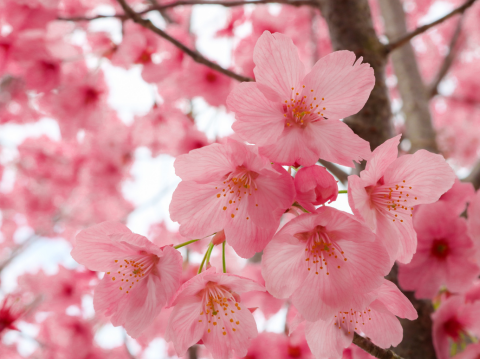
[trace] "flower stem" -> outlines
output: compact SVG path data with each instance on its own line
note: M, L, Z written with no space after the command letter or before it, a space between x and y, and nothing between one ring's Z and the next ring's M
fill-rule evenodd
M213 243L210 243L208 248L205 254L201 263L198 271L197 274L200 274L202 270L205 263L208 263L210 256L211 251L213 248ZM207 259L208 257L208 261Z
M173 247L173 248L177 249L188 245L195 242L199 241L201 239L195 239L193 240L189 240L191 241L184 242Z
M223 273L226 273L226 268L225 251L225 242L226 244L225 240L222 244L222 257L223 269Z
M346 194L349 192L346 190L339 190L338 193L341 194Z

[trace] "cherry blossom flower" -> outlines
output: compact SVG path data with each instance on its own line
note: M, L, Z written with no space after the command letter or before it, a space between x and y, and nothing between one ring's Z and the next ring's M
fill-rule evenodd
M454 184L455 175L453 171L441 155L437 155L421 149L412 155L405 155L397 159L399 141L402 136L398 135L376 148L372 157L367 163L366 169L360 173L360 177L355 175L349 176L348 187L348 195L349 203L355 215L363 218L368 225L380 238L384 242L391 259L406 263L410 262L416 249L417 239L412 223L412 213L414 205L433 203Z
M367 226L349 214L329 207L321 207L315 213L302 215L288 222L275 236L265 249L262 261L262 272L268 291L277 298L291 298L292 303L307 321L315 321L321 318L327 320L336 312L350 307L354 301L362 295L382 285L384 276L390 269L389 257L383 246Z
M393 283L384 280L384 284L373 292L377 299L363 307L350 306L338 311L335 316L326 321L306 322L306 338L312 352L317 359L323 358L336 359L342 358L344 349L351 345L353 338L353 333L365 334L373 343L380 347L385 348L398 345L401 341L403 336L403 329L396 316L414 321L417 317L417 313L412 305Z
M251 339L255 338L258 334L256 324L251 312L240 301L240 294L244 292L265 290L263 286L249 279L230 274L216 273L215 268L212 267L196 276L182 286L177 293L172 303L174 307L169 320L165 340L173 342L177 355L182 356L190 346L202 340L214 359L221 359L230 358L232 354L241 357L245 356Z
M170 206L171 219L180 223L180 234L188 238L202 238L225 229L226 240L240 256L246 258L263 249L270 240L278 227L282 213L293 203L294 193L293 180L281 166L274 165L266 158L259 155L255 146L248 146L229 139L224 145L215 144L192 151L188 154L177 157L175 164L176 174L183 179L175 191Z
M465 342L466 338L471 334L480 335L480 323L478 319L480 316L480 302L469 304L465 304L465 300L463 296L452 296L442 303L439 309L433 313L432 317L433 321L433 342L438 359L450 359L450 344L457 343Z
M182 257L178 251L169 246L160 248L141 235L135 234L122 224L113 222L104 222L80 232L77 236L74 248L71 254L74 259L91 270L106 272L105 276L95 290L94 299L95 310L111 318L112 324L116 326L123 325L130 336L135 337L139 336L143 330L153 323L155 317L173 296L179 286L182 269Z
M296 48L288 37L278 33L272 34L267 31L259 38L254 51L255 73L256 83L242 83L234 89L227 100L228 108L236 114L236 121L233 125L234 131L244 140L260 146L260 153L281 165L291 165L295 163L305 166L311 166L320 158L353 168L353 161L359 161L370 158L371 153L368 143L359 137L345 124L338 120L356 113L363 107L374 85L373 69L367 64L361 64L361 57L357 62L354 52L340 51L326 56L317 62L310 73L306 74Z
M467 206L473 199L475 195L475 191L474 187L472 183L465 182L461 182L457 177L452 187L440 197L439 202L444 202L448 203L450 210L458 215L462 214L465 210Z
M468 289L472 282L480 273L480 269L474 262L474 254L473 243L467 235L467 228L465 219L460 217L454 212L446 201L440 201L433 204L420 206L414 217L413 221L418 240L417 251L413 257L412 262L406 265L400 265L398 276L400 286L405 290L414 291L417 298L433 299L443 284L448 291L454 293L462 292Z
M478 359L480 355L480 343L476 343L474 344L469 344L463 351L453 357L456 359Z
M0 335L4 333L5 330L18 330L15 324L19 319L25 312L25 310L20 302L19 298L17 298L13 295L6 295L3 299L0 305Z
M302 207L311 212L315 211L315 206L317 206L335 201L338 195L338 189L337 182L333 176L322 166L313 166L309 167L304 167L299 170L295 176L294 181L296 192L296 200Z

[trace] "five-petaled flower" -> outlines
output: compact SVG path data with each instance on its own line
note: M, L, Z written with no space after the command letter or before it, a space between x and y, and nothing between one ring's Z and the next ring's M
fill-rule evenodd
M181 287L173 301L174 307L170 317L165 339L173 342L177 355L183 356L188 348L201 340L215 359L231 358L232 352L240 358L246 355L250 341L258 335L257 326L250 310L240 303L240 293L254 291L265 291L264 287L252 280L231 274L217 273L213 266L207 270L191 279Z
M192 151L188 154L177 157L175 164L176 174L183 179L175 191L170 206L171 219L180 223L180 232L184 237L199 238L224 230L227 241L240 256L247 258L262 250L271 239L278 227L281 215L292 205L295 191L292 178L282 167L271 163L267 158L259 155L256 147L243 144L229 139L225 145L215 144Z
M358 136L345 124L338 120L357 113L364 105L375 83L373 69L367 64L362 64L362 58L356 59L355 53L348 51L338 51L321 58L307 74L291 39L279 33L272 34L266 30L256 44L253 56L255 64L255 83L241 83L234 89L227 100L227 107L236 114L236 121L233 125L234 131L244 140L260 146L260 153L278 164L311 166L320 158L353 168L353 161L371 158L370 144Z
M94 295L94 309L110 318L114 326L123 326L131 337L137 337L153 322L162 309L171 299L180 285L182 269L182 258L179 252L171 246L158 247L143 236L133 233L123 224L115 222L103 222L80 232L76 237L76 241L71 255L78 263L83 264L91 270L106 272L100 284L96 287Z
M405 155L397 158L400 134L377 147L374 151L371 159L367 162L366 169L360 173L360 177L353 175L349 176L348 185L348 199L353 212L365 221L384 243L392 261L397 260L403 263L409 263L415 251L417 243L416 234L412 224L412 213L414 205L433 203L454 184L455 174L442 156L421 149L412 155Z
M350 306L365 294L383 284L383 277L390 270L388 254L381 243L367 226L349 214L330 207L322 207L314 213L301 215L287 223L275 236L265 249L262 261L262 273L265 279L267 290L274 296L280 298L291 297L291 302L307 321L315 321L321 318L327 320L336 312Z

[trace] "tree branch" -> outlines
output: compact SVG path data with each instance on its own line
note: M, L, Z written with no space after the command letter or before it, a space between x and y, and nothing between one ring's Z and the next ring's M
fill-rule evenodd
M382 359L403 359L392 351L387 349L383 349L379 347L374 344L368 339L361 336L356 333L354 333L353 343L362 349L366 352L377 358Z
M445 57L443 62L433 82L429 85L427 95L431 98L438 94L438 87L442 80L443 80L454 61L456 54L456 46L458 41L460 37L463 19L464 17L464 12L458 21L458 22L454 33L450 41L449 46L449 54Z
M395 49L400 47L411 40L411 39L420 34L439 24L453 16L457 14L461 14L471 6L477 0L468 0L462 5L456 8L448 14L437 20L429 24L424 25L419 27L413 31L390 43L385 45L385 49L386 53L388 53Z
M226 7L233 7L251 4L257 5L262 4L276 3L298 7L308 5L316 7L316 2L312 0L256 0L234 1L228 1L214 0L210 1L206 0L179 0L171 3L151 6L144 10L137 13L140 16L152 11L161 11L179 6L208 5L220 5ZM106 18L118 18L125 19L129 18L128 13L124 14L106 15L98 15L90 17L58 17L57 20L70 21L89 21Z
M241 82L245 82L254 81L251 78L244 76L238 74L232 71L223 68L217 64L207 59L203 56L197 52L189 48L162 30L156 27L151 21L147 19L143 19L140 15L132 10L127 4L125 0L117 0L122 7L125 12L133 21L146 28L149 29L155 33L171 43L191 57L195 61L236 80Z
M318 162L322 165L328 170L344 185L346 185L348 181L348 174L342 170L342 169L331 163L327 161L321 159L320 158Z

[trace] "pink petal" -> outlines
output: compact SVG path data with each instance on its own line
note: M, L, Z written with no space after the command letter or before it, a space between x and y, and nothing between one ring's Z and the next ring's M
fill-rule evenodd
M220 276L214 276L210 274L204 277L207 282L208 280L215 281L218 285L225 286L236 293L241 294L245 292L255 291L260 292L265 292L266 290L264 286L251 279L227 273Z
M77 234L74 247L71 253L72 257L78 262L86 266L91 270L96 271L107 271L111 265L113 256L117 255L118 251L123 251L119 248L118 248L109 236L115 234L131 234L132 232L124 225L118 222L104 222L83 230Z
M182 223L180 227L180 233L184 236L190 238L201 238L212 234L224 228L227 220L226 216L221 206L224 206L223 197L217 198L218 189L216 189L222 182L214 182L202 184L198 184L192 181L181 181L173 194L169 209L172 220Z
M343 121L331 120L322 120L310 124L309 128L304 131L309 131L309 135L312 139L311 146L314 147L319 158L342 165L354 168L353 160L359 163L363 160L368 160L371 156L371 152L369 143L361 138L352 131Z
M356 55L350 51L336 51L322 58L315 64L310 73L306 75L303 81L303 85L307 88L313 90L312 94L326 99L321 103L326 109L322 111L325 117L332 120L342 119L358 112L365 104L375 83L374 71L367 62L362 65L362 56L356 62Z
M265 280L267 290L274 296L278 298L288 298L299 287L307 276L307 272L305 268L305 245L295 238L289 235L284 235L278 234L266 247L262 259L262 274Z
M257 83L241 83L232 91L227 100L227 105L230 111L235 112L236 121L231 128L243 139L249 142L261 146L275 142L281 134L284 128L284 121L283 110L280 104L276 102L269 101L259 89Z
M372 156L367 162L365 170L360 173L361 179L366 182L366 186L376 185L378 181L383 175L388 166L396 160L398 155L398 146L400 141L401 135L398 135L386 141L375 149L372 154Z
M206 321L199 322L200 313L203 311L203 307L201 299L195 296L190 296L178 301L172 311L165 336L165 340L173 342L177 355L182 356L185 354L189 347L197 343L203 337L207 325Z
M348 241L357 242L375 242L375 234L362 222L350 214L345 212L340 211L333 208L324 206L317 209L316 213L321 214L322 218L325 222L326 230L333 235L334 240L339 240L343 239Z
M305 328L305 334L309 347L316 358L321 358L338 359L342 358L343 350L352 344L353 337L353 331L349 334L343 330L334 325L334 316L330 320L326 321L307 322Z
M413 188L409 190L410 196L418 197L414 204L421 204L432 203L438 200L442 194L452 187L456 177L452 169L441 155L434 154L424 150L420 150L412 155L405 155L399 158L389 166L385 172L384 177L385 184L394 183L394 184L401 183L405 180L407 185Z
M327 277L325 268L317 275L314 268L308 272L307 277L294 293L291 298L293 304L307 321L316 321L320 319L328 319L336 312L350 307L354 294L354 284L352 280L350 271L346 270L331 270Z
M299 57L297 49L290 38L280 33L276 33L272 35L269 31L265 31L260 37L255 46L253 56L253 60L256 66L254 69L255 78L258 83L265 85L273 89L286 99L290 99L292 90L290 89L297 87L304 74L304 66Z
M163 292L164 290L165 302L161 305L164 306L167 304L166 302L171 300L179 287L182 274L182 270L183 258L179 251L170 246L163 247L164 256L160 258L160 259L156 267L161 279L161 285Z
M371 200L369 193L365 190L366 184L361 178L355 175L350 175L348 178L348 198L349 204L354 214L360 218L362 218L371 230L375 231L377 227L377 212Z
M218 330L212 329L210 333L205 333L203 337L204 344L214 359L222 359L230 357L230 350L233 350L237 357L243 357L247 354L250 341L258 335L257 327L251 312L246 307L242 305L240 310L237 309L233 315L226 317L222 312L218 321ZM229 321L233 318L233 322Z
M386 308L380 301L375 301L370 306L371 310L369 313L369 320L365 320L365 325L361 325L360 329L371 339L373 343L382 348L388 348L391 346L397 346L402 341L403 335L403 329L398 319L386 309Z
M281 165L293 165L296 163L303 166L310 166L315 164L319 157L318 152L312 145L312 136L308 134L308 130L295 126L285 128L275 144L260 147L260 153L275 162Z
M213 144L196 150L193 150L186 154L177 157L174 164L176 176L177 175L184 181L208 182L214 180L218 180L223 177L224 174L234 170L236 166L227 155L227 147L219 144Z
M399 317L404 318L411 320L415 320L419 317L415 309L409 300L400 291L395 284L385 279L382 286L375 291L378 295L377 301L382 302L386 309L393 314Z

